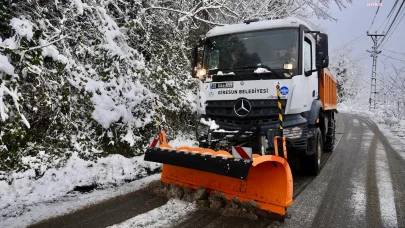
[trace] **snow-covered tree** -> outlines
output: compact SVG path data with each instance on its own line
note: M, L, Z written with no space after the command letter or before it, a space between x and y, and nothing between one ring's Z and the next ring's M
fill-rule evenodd
M313 14L326 19L331 17L325 13L331 3L343 4L344 0L299 0L295 1L277 0L264 1L254 0L192 0L170 1L142 0L91 0L57 1L10 0L0 2L0 170L24 169L28 166L35 167L39 175L49 167L61 165L74 152L87 159L115 153L131 156L143 153L150 137L156 133L156 121L153 98L159 95L159 108L166 116L168 132L172 136L191 129L195 110L194 95L196 80L189 75L189 55L192 45L213 26L234 23L253 18L272 19L294 15L305 19Z
M329 68L332 74L336 77L337 81L338 97L338 102L341 103L358 101L359 98L364 101L365 94L369 93L369 82L365 81L364 67L359 60L352 57L352 51L351 47L346 47L330 55L330 64Z
M381 74L379 74L379 85L378 89L379 99L379 108L382 108L387 116L393 119L395 119L394 122L397 120L405 120L405 67L398 67L393 64L386 59L381 62L383 67Z

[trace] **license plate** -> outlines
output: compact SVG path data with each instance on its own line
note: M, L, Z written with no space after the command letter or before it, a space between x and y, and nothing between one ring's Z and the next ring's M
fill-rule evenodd
M229 88L233 88L233 82L227 82L223 83L212 83L211 85L211 89L218 89Z

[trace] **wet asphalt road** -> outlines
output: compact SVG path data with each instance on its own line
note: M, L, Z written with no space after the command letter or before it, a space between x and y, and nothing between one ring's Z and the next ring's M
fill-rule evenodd
M256 221L240 218L222 216L217 213L205 211L198 211L189 215L172 227L192 228L205 227L227 227L231 228L240 227L369 227L405 227L405 160L398 153L405 153L404 147L401 151L395 151L373 122L360 116L345 114L338 114L336 136L339 140L333 152L326 152L323 157L324 166L320 174L315 178L303 175L293 170L294 190L294 204L287 209L291 217L283 223L261 220ZM98 205L91 206L71 214L41 222L31 227L103 227L122 222L138 214L144 213L166 203L165 199L150 194L144 191L137 192L115 198Z

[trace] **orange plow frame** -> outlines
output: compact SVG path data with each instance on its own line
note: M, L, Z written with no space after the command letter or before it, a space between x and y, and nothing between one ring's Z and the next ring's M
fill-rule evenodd
M236 196L241 202L245 201L249 202L253 200L261 209L282 215L286 215L286 207L292 205L293 183L290 168L286 160L280 157L269 155L257 157L253 163L248 175L247 180L243 180L206 172L185 168L164 164L162 174L162 181L171 184L178 184L190 188L196 189L200 186L203 186L207 189L209 189L211 194L216 191L223 193L229 200Z
M249 202L254 201L257 206L261 209L284 216L286 215L286 208L292 204L293 188L293 182L291 170L286 158L286 151L284 154L285 158L274 155L267 155L261 156L255 154L246 179L245 180L203 171L166 164L164 163L161 178L162 183L175 184L197 190L199 186L204 186L212 194L216 191L221 192L229 200L236 197L242 202ZM179 147L176 152L184 151L208 155L215 157L220 156L230 158L233 156L226 151L214 151L210 149ZM161 148L174 150L169 145L165 143L165 135L160 132L159 137L161 140Z

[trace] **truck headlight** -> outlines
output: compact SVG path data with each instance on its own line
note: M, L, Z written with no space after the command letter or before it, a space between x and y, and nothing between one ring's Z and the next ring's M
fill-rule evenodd
M288 138L295 139L299 138L303 135L302 134L304 126L295 126L297 127L288 128L284 128L283 131L283 136Z

